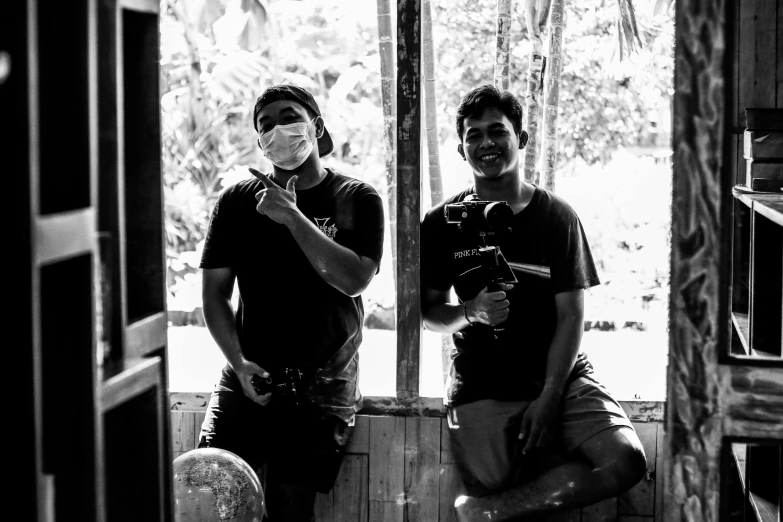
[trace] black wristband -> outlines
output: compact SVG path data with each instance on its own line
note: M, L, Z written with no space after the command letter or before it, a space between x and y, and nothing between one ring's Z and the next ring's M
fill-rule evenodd
M476 324L470 320L468 316L466 307L467 305L467 301L464 301L463 304L463 312L465 317L469 324L470 325Z

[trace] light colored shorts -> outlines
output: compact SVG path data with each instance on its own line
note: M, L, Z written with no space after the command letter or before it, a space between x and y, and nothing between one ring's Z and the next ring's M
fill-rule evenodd
M469 494L479 495L502 489L518 481L524 474L523 467L530 463L530 457L521 456L522 447L518 439L523 415L531 401L520 401L508 402L492 400L482 400L448 408L449 432L453 451L458 469ZM570 454L591 437L606 429L618 426L634 427L619 404L602 385L590 377L581 377L574 380L567 389L562 405L562 410L556 420L553 452L563 455Z

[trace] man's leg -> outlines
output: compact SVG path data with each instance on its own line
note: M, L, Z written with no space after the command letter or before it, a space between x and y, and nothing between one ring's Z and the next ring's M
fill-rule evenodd
M568 460L558 462L553 459L545 470L509 489L483 497L460 497L454 505L461 521L498 520L512 520L519 517L586 506L621 493L636 484L644 475L646 464L643 448L632 426L619 405L600 384L589 378L579 378L570 386L563 404L562 444L568 455Z
M305 486L281 484L271 484L267 483L267 507L268 517L265 522L315 522L314 506L316 490Z
M600 432L581 445L576 452L585 460L570 460L546 470L534 479L502 492L482 497L460 497L455 505L459 520L472 522L482 520L497 522L542 513L582 507L617 495L635 485L644 475L646 464L643 449L633 429L618 426Z

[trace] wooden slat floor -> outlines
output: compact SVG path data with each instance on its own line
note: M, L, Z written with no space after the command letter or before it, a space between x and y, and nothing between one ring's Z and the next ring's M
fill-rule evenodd
M359 415L335 488L327 495L319 494L316 500L316 521L321 522L457 522L452 507L454 500L462 491L449 445L446 420L439 418ZM657 468L662 464L657 451L663 447L663 423L657 422L633 422L647 455L647 474L641 482L622 495L581 509L552 514L547 517L547 522L657 522L662 520L662 489L656 480ZM204 411L185 411L173 410L172 415L172 446L175 457L195 447L204 415Z

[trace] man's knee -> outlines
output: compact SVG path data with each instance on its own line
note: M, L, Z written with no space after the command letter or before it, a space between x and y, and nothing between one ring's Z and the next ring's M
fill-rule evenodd
M597 471L601 471L607 481L607 485L618 493L629 489L643 479L646 473L647 462L643 447L634 430L628 427L616 427L599 433L584 443L579 449Z

